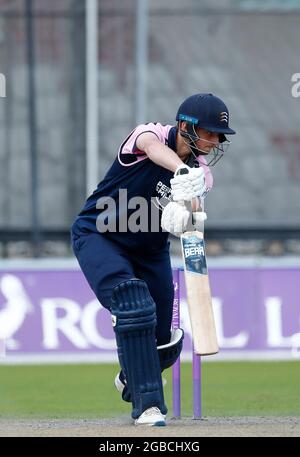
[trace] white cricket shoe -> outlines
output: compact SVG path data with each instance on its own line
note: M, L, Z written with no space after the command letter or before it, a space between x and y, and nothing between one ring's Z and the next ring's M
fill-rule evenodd
M158 407L151 407L144 411L139 418L135 420L134 424L137 426L143 425L150 426L165 426L166 424L166 416L162 414Z

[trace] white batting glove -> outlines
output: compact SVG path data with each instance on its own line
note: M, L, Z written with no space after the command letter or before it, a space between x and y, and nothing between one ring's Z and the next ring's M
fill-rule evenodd
M204 172L202 168L191 168L183 164L184 165L179 166L175 172L174 177L170 180L171 188L171 194L173 198L173 201L190 201L196 197L202 197L206 193L207 189L205 183L205 176ZM188 169L188 173L184 174L178 174L178 171L183 168Z
M161 227L166 231L176 236L180 236L186 229L188 222L190 214L185 205L175 202L169 202L162 212Z
M162 213L161 226L163 229L174 235L179 237L183 233L187 230L187 227L190 214L185 205L175 202L170 202L164 209ZM195 230L202 230L203 223L207 218L206 212L193 212L193 225Z

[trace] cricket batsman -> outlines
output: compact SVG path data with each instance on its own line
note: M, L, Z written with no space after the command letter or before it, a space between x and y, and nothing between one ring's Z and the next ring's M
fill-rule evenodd
M169 232L178 236L186 230L190 213L182 202L194 200L193 219L196 230L206 217L202 202L214 184L210 168L218 162L230 143L226 136L236 133L229 126L229 110L221 99L211 93L201 93L190 96L180 106L177 113L175 126L150 123L137 126L124 140L112 165L93 193L87 200L82 210L72 225L72 246L81 268L91 288L99 301L111 314L116 339L120 369L114 382L123 399L132 403L132 418L135 425L165 426L167 410L164 399L161 372L173 365L181 352L183 339L183 329L171 330L173 299L173 285L168 238ZM177 172L182 168L186 168L185 174Z

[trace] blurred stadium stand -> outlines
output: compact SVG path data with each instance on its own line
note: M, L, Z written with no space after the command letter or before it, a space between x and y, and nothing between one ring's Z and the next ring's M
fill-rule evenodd
M232 127L237 131L226 157L213 169L215 187L205 202L208 216L206 237L208 253L215 256L233 254L300 255L300 137L299 132L300 100L291 96L291 75L299 71L299 41L300 1L274 1L227 0L219 1L183 0L154 0L150 2L149 31L148 111L146 120L173 124L178 106L185 97L196 92L213 92L225 100L230 109ZM85 200L85 20L83 0L38 0L32 2L34 7L33 22L34 32L36 127L38 186L38 213L42 230L40 256L70 256L69 227ZM31 143L30 139L26 13L26 0L0 1L0 70L7 78L7 97L0 100L0 252L3 257L32 256L31 232ZM100 180L115 156L119 145L134 125L135 69L135 0L99 0L99 100Z

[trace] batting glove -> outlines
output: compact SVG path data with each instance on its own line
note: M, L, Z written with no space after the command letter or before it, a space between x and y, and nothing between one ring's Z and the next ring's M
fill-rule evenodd
M182 201L190 201L196 197L202 197L207 191L205 183L205 176L203 168L191 168L183 164L184 165L179 166L175 172L174 177L170 180L171 188L171 193L173 200L177 202ZM179 174L179 170L185 168L188 172L185 174Z
M190 214L189 212L183 203L171 202L170 201L164 209L162 213L161 223L161 227L166 231L176 236L180 236L186 229Z
M162 213L161 226L164 230L178 237L187 230L187 227L190 214L189 212L183 203L171 202L164 208ZM202 226L203 222L208 218L205 212L193 212L193 225L195 230L202 230Z

